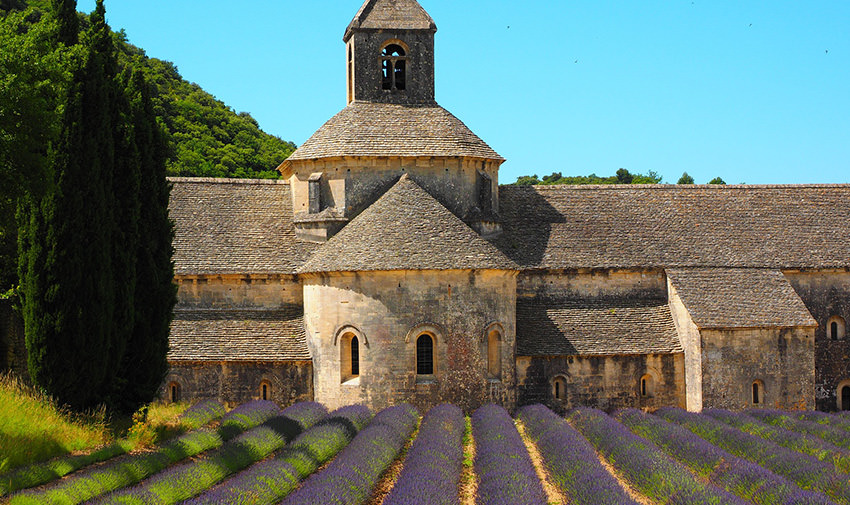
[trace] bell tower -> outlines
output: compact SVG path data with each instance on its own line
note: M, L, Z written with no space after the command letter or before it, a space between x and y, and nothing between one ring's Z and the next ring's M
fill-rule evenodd
M367 0L347 28L343 40L346 44L347 58L347 104L356 101L399 104L429 104L435 101L434 86L434 36L437 29L433 20L416 0Z

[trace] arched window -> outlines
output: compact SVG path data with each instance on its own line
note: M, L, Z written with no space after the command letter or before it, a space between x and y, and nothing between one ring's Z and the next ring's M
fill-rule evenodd
M340 369L342 383L360 376L360 339L352 332L345 332L340 339Z
M840 403L842 411L850 411L850 386L845 385L841 388L840 395Z
M764 405L765 401L764 394L764 385L761 380L757 380L752 383L752 405Z
M655 382L653 376L649 374L645 374L645 375L641 377L639 386L640 390L640 397L653 397L655 394Z
M168 398L171 403L175 403L180 401L180 388L179 384L175 382L171 382L168 387Z
M832 316L829 320L827 325L827 329L828 337L832 340L840 340L844 338L846 329L845 321L842 317L838 316Z
M553 384L553 396L556 400L561 401L565 400L566 396L566 390L567 384L564 378L559 376L554 379Z
M407 60L405 49L398 43L391 42L383 47L381 56L382 64L382 89L387 90L406 90L406 84Z
M502 337L500 331L493 329L495 330L490 331L487 338L487 352L488 374L490 378L499 379L501 378L501 345Z
M434 375L434 364L433 349L434 345L432 337L428 334L421 334L416 341L416 351L417 375Z
M272 390L270 382L263 380L260 385L260 400L270 400L272 395Z

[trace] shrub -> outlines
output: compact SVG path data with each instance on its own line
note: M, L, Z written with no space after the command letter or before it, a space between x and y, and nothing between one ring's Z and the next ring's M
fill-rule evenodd
M178 419L181 424L189 429L195 429L205 425L225 415L225 408L219 402L211 400L207 400L198 403L186 410Z

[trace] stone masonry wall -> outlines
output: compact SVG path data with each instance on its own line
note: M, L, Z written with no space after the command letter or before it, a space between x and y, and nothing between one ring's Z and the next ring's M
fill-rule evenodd
M313 370L310 362L182 362L171 364L169 372L160 390L160 397L169 400L171 384L177 384L179 392L179 400L218 400L230 407L234 407L245 402L261 398L261 384L266 380L270 386L269 399L284 407L300 401L313 400L312 389Z
M543 403L559 413L580 406L594 407L607 410L618 408L637 408L652 409L664 406L685 406L684 367L684 357L681 353L660 355L635 355L588 357L517 357L518 405ZM648 374L656 381L654 394L642 397L640 389L640 378ZM555 399L554 382L555 378L562 378L566 384L565 397L561 400Z
M841 387L850 384L850 339L846 336L840 340L833 340L827 335L829 318L839 315L850 326L850 271L804 272L796 272L784 272L787 278L819 325L815 333L815 388L816 406L818 410L833 411L839 408L836 392Z
M376 409L403 402L410 402L423 410L442 402L452 402L468 410L485 403L496 402L512 409L515 402L515 273L503 271L402 271L306 276L304 280L304 303L308 340L315 370L315 398L331 408L354 403L363 403ZM340 367L342 354L339 340L348 331L356 332L360 341L360 376L348 381ZM416 340L424 331L436 336L434 351L435 372L433 376L416 376ZM500 379L488 378L483 343L486 331L495 327L502 332Z
M703 407L708 408L721 408L740 410L754 407L752 400L752 386L755 381L761 381L764 386L764 408L787 409L811 409L815 408L814 395L815 367L813 329L804 328L716 330L701 329Z
M391 103L411 104L432 102L435 96L434 65L434 33L430 31L407 31L370 30L355 32L345 50L353 52L353 99L358 100ZM392 40L399 40L408 47L406 71L406 90L382 90L382 68L381 49L384 43Z
M562 297L566 298L611 297L661 298L666 297L666 281L663 271L659 270L571 270L567 271L522 272L517 279L518 296L525 297L537 296L545 298Z
M178 308L182 309L195 307L232 309L239 308L277 308L289 305L301 305L303 291L296 277L291 275L225 275L223 276L181 276L176 279L178 286Z
M703 380L701 338L699 330L684 305L674 286L668 280L669 300L671 311L684 352L686 396L686 409L693 412L700 412L703 407L703 395L702 386Z

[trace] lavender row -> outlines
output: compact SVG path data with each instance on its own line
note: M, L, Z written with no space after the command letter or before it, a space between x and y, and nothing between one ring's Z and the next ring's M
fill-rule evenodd
M30 491L21 493L12 497L9 505L34 505L51 504L74 505L101 495L136 483L149 476L161 471L171 464L190 456L221 446L222 442L221 438L217 433L207 430L196 430L183 435L163 446L155 452L139 454L117 459L83 474L75 475L53 487L43 491Z
M196 429L224 416L226 411L222 404L213 400L204 400L192 406L179 416L178 420L180 424L188 429Z
M761 437L783 447L814 457L821 461L831 463L838 469L845 472L850 472L850 451L832 445L817 437L766 424L753 417L743 413L734 413L728 410L716 409L705 409L704 414L728 424L753 435Z
M380 412L325 469L309 477L299 489L291 494L280 503L288 505L311 505L319 503L326 505L356 505L364 503L370 496L372 489L381 475L398 455L409 438L418 421L418 412L408 404L388 408Z
M547 504L547 498L526 447L510 416L504 408L494 405L487 405L476 410L471 416L473 437L476 450L474 467L478 480L478 493L476 501L477 505L509 505L519 503L530 505Z
M633 486L658 503L669 504L688 504L693 503L716 504L745 504L745 501L713 485L697 480L691 472L661 451L658 447L645 439L634 434L623 425L599 410L584 408L573 410L569 417L571 424L586 437L597 449Z
M685 427L715 445L741 458L757 464L795 483L803 489L811 489L820 491L838 503L850 505L850 484L836 473L833 465L823 462L818 459L778 445L762 438L742 431L709 416L692 413L676 408L663 408L655 412L657 416Z
M224 440L226 441L232 438L246 430L257 426L271 418L280 414L281 410L279 406L274 402L261 400L254 400L241 405L227 413L222 419L219 428L219 432Z
M803 411L801 412L790 412L788 415L798 419L831 427L846 431L850 431L850 419L841 415L831 414L818 411Z
M326 414L326 410L321 404L310 402L302 402L283 410L280 415L269 419L261 425L245 432L226 443L206 458L174 466L133 488L127 489L98 500L97 504L170 505L190 498L214 485L230 475L265 458L283 446Z
M391 492L384 501L384 505L458 505L458 487L461 475L463 455L463 446L462 441L465 430L465 420L462 410L452 405L444 404L432 408L422 420L418 434L405 460L403 469Z
M524 424L527 434L536 444L547 470L558 487L571 503L579 505L585 504L590 505L595 504L604 505L637 504L627 494L619 483L600 463L595 451L588 441L562 418L543 405L533 405L521 409L518 413L518 419Z
M806 419L798 417L793 414L774 410L759 409L748 411L748 414L762 422L799 433L820 438L828 443L846 450L850 450L850 437L846 430L837 427L826 425ZM832 416L822 414L828 418ZM845 466L842 470L847 471Z
M653 442L675 459L715 485L759 505L826 505L835 503L822 494L803 490L796 485L760 466L737 457L708 442L685 428L635 409L617 411L616 418L633 432Z
M226 503L238 503L242 505L272 504L286 496L297 486L298 482L310 475L347 445L351 440L372 418L372 414L366 406L356 405L338 409L314 426L297 437L274 458L254 465L218 486L183 504L186 505L214 505Z

